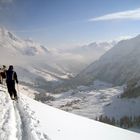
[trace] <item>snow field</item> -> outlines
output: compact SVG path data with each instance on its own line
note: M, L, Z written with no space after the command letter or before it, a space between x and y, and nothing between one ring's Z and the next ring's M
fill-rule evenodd
M87 117L91 119L95 119L95 118L100 116L101 115L107 116L111 118L113 117L117 120L118 120L122 117L126 116L139 116L140 114L140 110L139 106L140 98L134 98L130 99L120 98L120 95L123 91L123 87L106 87L106 88L102 86L102 88L101 90L98 86L99 89L96 88L96 89L89 87L85 87L85 90L83 89L84 87L79 87L78 90L71 90L67 92L62 93L58 95L51 95L55 97L55 100L46 102L46 104L48 104L54 107L76 114Z
M0 87L0 95L1 93L0 100L0 140L91 140L95 139L104 140L136 140L140 139L140 134L136 133L99 122L76 115L57 109L36 101L22 94L19 95L19 99L18 102L12 101L10 99L8 94L7 93L5 87L3 90L1 86Z
M15 113L12 102L10 99L9 95L7 93L5 89L4 92L1 92L0 105L1 110L0 121L0 139L3 140L18 140L17 137L18 129L17 131L16 125L17 125L15 117ZM3 91L4 87L2 87L1 86L0 91Z
M20 98L18 102L12 101L9 96L7 92L5 87L3 86L4 87L0 87L0 95L1 93L0 102L0 140L50 140L46 134L41 131L40 130L39 120L37 120L34 114L35 112L30 110L29 105L25 103L23 105L24 99L22 98Z
M57 109L44 104L38 102L33 100L26 97L23 97L27 99L27 103L29 103L31 109L34 110L35 110L38 120L40 120L40 125L41 123L44 132L47 132L48 136L53 140L91 140L95 139L104 140L129 140L137 140L140 138L140 134L139 134L129 131L99 122L76 115Z
M40 121L38 120L37 119L35 115L35 112L31 110L28 103L26 103L26 101L21 97L23 96L20 96L19 101L18 105L17 103L17 108L19 111L21 118L23 127L23 131L24 135L23 134L24 139L29 140L49 140L48 136L44 133L41 131L40 130Z

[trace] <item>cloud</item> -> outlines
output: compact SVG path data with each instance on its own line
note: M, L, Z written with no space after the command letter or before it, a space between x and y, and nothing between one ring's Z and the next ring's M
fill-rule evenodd
M89 19L89 21L100 21L115 20L126 20L124 19L131 20L140 20L140 8L137 8L139 9L124 11L120 12L112 13L97 17Z
M131 36L125 35L127 36L119 36L116 40L120 41L121 40L125 40L130 39L135 37L136 36Z

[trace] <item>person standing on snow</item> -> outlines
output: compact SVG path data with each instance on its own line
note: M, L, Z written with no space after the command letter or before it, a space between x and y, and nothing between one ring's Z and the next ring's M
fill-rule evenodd
M6 72L7 70L5 65L3 65L3 68L1 70L1 80L2 84L5 84L6 80L5 82L6 78Z
M13 71L13 65L10 65L8 70L6 72L6 82L8 91L10 95L11 99L16 100L17 100L17 92L15 88L15 80L18 85L18 80L17 75L15 71Z
M2 77L1 72L2 74L2 69L0 67L0 84L2 84Z

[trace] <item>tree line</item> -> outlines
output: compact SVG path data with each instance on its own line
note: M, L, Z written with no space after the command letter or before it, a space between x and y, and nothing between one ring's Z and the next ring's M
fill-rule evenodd
M96 120L102 122L112 125L121 127L122 128L129 128L136 127L140 127L140 116L133 116L135 117L129 116L124 116L122 117L118 120L117 121L114 117L110 118L106 116L101 115L98 117L96 117Z

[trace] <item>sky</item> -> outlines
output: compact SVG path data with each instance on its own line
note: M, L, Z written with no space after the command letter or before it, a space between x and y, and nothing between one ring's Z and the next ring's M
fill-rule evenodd
M49 48L69 48L74 46L85 45L92 42L97 41L107 41L114 40L120 38L132 37L140 34L140 27L139 29L140 21L140 0L80 0L0 0L0 26L3 26L14 33L22 38L29 38L44 45Z

